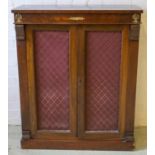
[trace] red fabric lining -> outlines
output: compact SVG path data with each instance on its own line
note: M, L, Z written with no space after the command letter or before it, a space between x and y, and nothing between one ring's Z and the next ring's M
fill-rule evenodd
M90 131L109 130L117 130L118 128L118 117L119 91L120 83L119 85L120 75L121 50L121 40L122 36L121 32L97 32L93 31L91 32L87 32L87 37L86 35L87 41L87 55L86 62L87 60L86 67L86 104L86 130Z
M37 93L36 98L37 96L38 116L38 128L40 129L57 130L68 130L69 128L69 58L68 54L69 50L69 32L61 31L36 31L35 34L35 59L36 79Z

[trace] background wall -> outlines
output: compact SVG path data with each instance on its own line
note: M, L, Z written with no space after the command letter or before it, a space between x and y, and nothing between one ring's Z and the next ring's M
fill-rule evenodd
M147 21L146 16L147 16L146 11L146 0L34 0L9 0L9 11L8 15L9 19L9 26L8 24L9 34L8 38L9 46L8 56L9 55L8 61L9 59L8 70L9 70L8 77L9 89L8 87L9 92L8 99L8 108L9 106L8 112L9 124L13 124L17 125L21 124L20 115L19 93L18 72L17 64L16 47L15 32L13 22L13 14L11 14L11 9L17 6L25 4L51 4L64 5L68 4L79 5L88 5L99 4L106 5L110 4L115 5L125 4L132 5L137 5L144 9L144 12L142 16L142 22L140 34L140 45L139 52L138 73L137 83L136 104L136 116L135 126L145 126L146 124L146 93L146 55L146 39L147 35L146 29L147 31L146 25Z

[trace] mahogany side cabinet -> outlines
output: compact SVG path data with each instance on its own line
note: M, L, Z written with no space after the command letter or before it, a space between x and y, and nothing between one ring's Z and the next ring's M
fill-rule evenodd
M134 121L135 99L136 82L138 51L138 44L142 10L135 6L56 6L34 5L32 6L26 5L18 7L13 10L15 22L19 74L21 111L22 123L22 132L21 147L27 149L77 149L100 150L132 150L134 147Z

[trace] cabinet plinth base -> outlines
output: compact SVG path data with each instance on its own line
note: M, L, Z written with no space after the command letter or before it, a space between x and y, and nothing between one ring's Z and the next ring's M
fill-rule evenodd
M92 140L91 141L85 140L54 140L34 139L31 139L27 140L21 140L21 145L23 149L63 149L80 150L133 150L134 148L134 142L124 142L116 140L112 140L106 141L102 140L98 141Z

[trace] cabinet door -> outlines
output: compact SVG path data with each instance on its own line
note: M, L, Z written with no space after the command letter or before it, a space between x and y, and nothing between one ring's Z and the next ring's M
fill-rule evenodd
M32 137L37 138L54 138L71 137L75 136L77 132L76 129L76 90L77 92L76 83L77 83L76 78L77 71L76 66L76 47L75 49L76 42L74 38L76 35L76 29L73 25L72 27L68 26L34 25L30 25L26 27L27 55L28 74L29 88L29 101L31 120L31 127Z
M107 26L103 25L99 26L88 26L90 25L81 27L79 34L80 34L80 46L81 50L79 52L79 67L78 71L79 75L78 80L78 105L79 109L78 114L78 132L80 137L85 138L92 138L99 139L106 138L104 139L115 138L120 138L124 136L125 120L126 92L127 77L128 51L128 26Z

